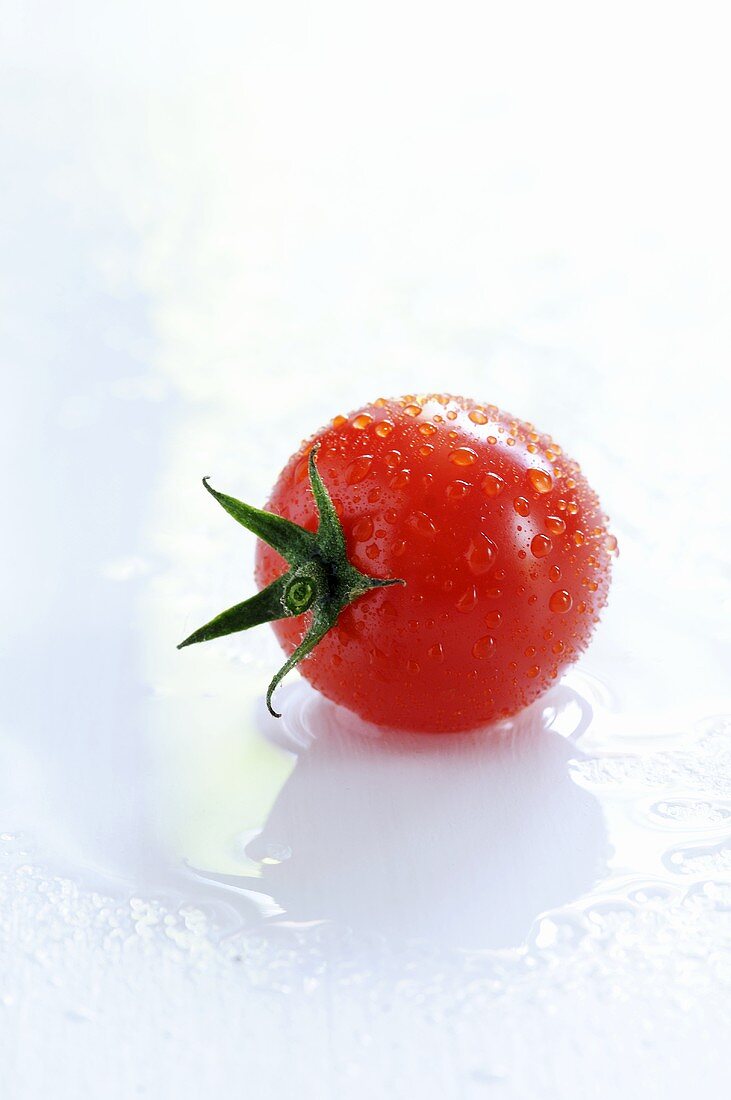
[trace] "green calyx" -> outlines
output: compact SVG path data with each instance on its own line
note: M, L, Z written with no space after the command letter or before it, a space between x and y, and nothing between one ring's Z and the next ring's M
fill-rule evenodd
M399 579L379 579L362 574L348 561L343 530L328 492L317 470L316 457L318 448L316 444L309 454L309 478L319 516L316 534L280 516L254 508L215 490L203 479L204 487L234 519L277 551L290 566L285 573L251 598L224 611L179 644L178 648L245 630L263 623L300 615L311 609L312 621L305 637L273 678L267 690L266 705L273 717L282 717L272 707L273 692L286 674L311 652L334 625L343 609L356 599L375 589L406 583Z

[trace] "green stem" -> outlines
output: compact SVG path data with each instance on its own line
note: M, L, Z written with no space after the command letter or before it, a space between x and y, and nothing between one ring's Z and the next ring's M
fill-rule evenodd
M334 625L343 609L354 600L374 589L406 583L398 579L378 579L362 573L348 561L344 533L330 496L319 474L316 462L318 445L310 451L308 467L311 486L319 517L318 529L315 534L284 518L255 508L213 489L204 477L203 482L206 489L234 519L275 549L292 567L259 593L221 613L180 643L178 648L245 630L262 623L299 615L312 608L312 622L302 641L271 680L266 697L267 706L273 717L280 717L271 704L274 691L286 674L311 652Z

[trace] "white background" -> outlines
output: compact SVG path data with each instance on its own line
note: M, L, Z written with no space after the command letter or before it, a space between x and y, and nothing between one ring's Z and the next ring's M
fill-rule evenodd
M730 767L727 674L729 260L728 41L723 4L334 4L11 3L2 15L2 383L0 447L4 477L0 727L0 1074L7 1097L451 1097L547 1098L727 1096ZM174 644L212 613L252 592L252 541L213 509L198 482L203 473L242 498L260 503L298 441L328 419L377 396L432 390L471 394L537 423L579 460L611 516L621 547L610 604L591 650L547 700L507 728L463 737L380 739L294 682L282 695L284 723L266 720L260 697L279 654L266 630L177 654Z

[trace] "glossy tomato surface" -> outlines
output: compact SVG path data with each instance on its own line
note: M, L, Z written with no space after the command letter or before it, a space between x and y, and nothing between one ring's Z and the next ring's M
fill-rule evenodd
M314 688L377 725L420 731L454 731L472 728L516 713L550 687L587 644L607 595L611 558L616 546L597 498L578 468L548 436L492 406L453 396L433 395L374 401L347 417L339 416L304 444L283 469L266 507L314 531L318 522L308 479L307 457L313 444L319 442L318 467L342 521L350 560L362 571L377 577L401 577L407 585L367 593L344 610L336 625L299 668ZM311 613L271 624L287 654L298 645L311 622ZM263 588L285 570L285 562L262 541L257 550L256 582Z

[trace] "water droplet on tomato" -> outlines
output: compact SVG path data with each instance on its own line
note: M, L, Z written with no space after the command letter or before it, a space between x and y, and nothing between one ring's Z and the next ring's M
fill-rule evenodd
M495 562L497 555L497 546L488 536L482 534L471 540L466 555L468 565L472 573L476 575L481 575L489 571Z
M332 420L332 426L337 429L347 422L347 417L340 415L336 415Z
M352 425L357 430L364 430L374 420L370 414L362 413L353 418Z
M471 410L468 415L470 420L477 425L483 425L488 422L488 418L482 410Z
M457 501L462 499L467 495L471 488L469 484L463 481L458 480L450 483L446 486L445 493L448 499L452 501Z
M371 543L366 549L366 554L369 559L374 560L380 556L381 551L377 544Z
M409 658L406 663L406 667L409 672L416 673L420 672L420 667L419 663Z
M387 523L392 525L397 521L398 515L397 511L392 508L388 508L384 513L384 519Z
M477 459L477 453L470 448L464 447L460 447L451 452L448 459L455 465L464 467L472 465Z
M392 556L396 557L400 557L404 553L406 548L406 544L405 540L396 540L393 544L391 550Z
M565 521L561 517L550 515L545 518L545 524L550 533L556 535L560 535L564 533L566 529Z
M530 506L529 502L526 498L521 496L514 499L513 506L517 514L523 517L527 517L530 512Z
M494 638L488 635L484 635L475 642L472 649L472 653L475 658L480 660L488 658L494 654L495 646L495 642Z
M306 457L299 461L294 470L293 479L295 483L300 483L308 477L308 458Z
M567 510L569 514L574 515L578 514L578 504L574 501L569 501L567 505Z
M429 647L428 651L427 651L429 658L438 662L443 661L443 647L441 643L437 643Z
M381 438L386 438L393 430L394 424L387 420L383 420L376 425L375 430L375 434Z
M549 576L550 580L555 582L559 580L561 576L561 571L559 565L552 565L549 571Z
M482 490L488 497L493 498L497 497L505 487L505 482L498 474L491 472L486 475L482 483Z
M547 556L552 551L552 544L550 538L542 534L536 534L531 541L531 552L533 556L540 559Z
M349 464L346 471L346 480L349 485L357 484L366 478L371 468L373 460L373 456L369 455L360 455Z
M407 415L413 418L417 417L421 414L422 410L421 406L415 403L410 403L405 406L403 411Z
M426 422L420 425L418 430L424 437L430 437L437 433L437 429L432 423Z
M432 453L434 449L433 445L429 444L424 444L418 449L418 453L423 457L428 457Z
M563 652L565 647L563 642L559 640L555 642L552 646L552 650L554 654L559 654Z
M410 480L410 472L408 469L404 469L397 472L390 481L390 487L396 490L405 488L408 484Z
M549 606L550 610L556 613L566 613L571 609L573 601L571 595L565 590L557 590L551 596L549 600Z
M485 615L484 621L487 626L493 629L499 627L502 621L502 613L498 610L492 610Z
M466 589L457 601L456 606L459 611L463 613L468 613L473 610L477 602L477 593L473 584Z
M374 528L373 522L370 517L366 516L356 522L352 530L353 536L357 541L362 542L368 541L372 537Z
M487 439L488 444L495 445L497 444L497 438L493 435L491 435L487 437Z
M527 476L534 490L541 494L546 494L553 488L553 482L551 476L546 472L540 469L532 468L527 471Z
M618 545L616 537L614 535L608 534L604 540L604 544L607 551L611 554L618 554Z
M409 526L423 537L432 538L436 535L437 531L436 525L426 513L419 511L414 511L410 516L408 520Z
M527 676L532 679L537 677L540 672L540 668L536 665L532 665L527 671Z

